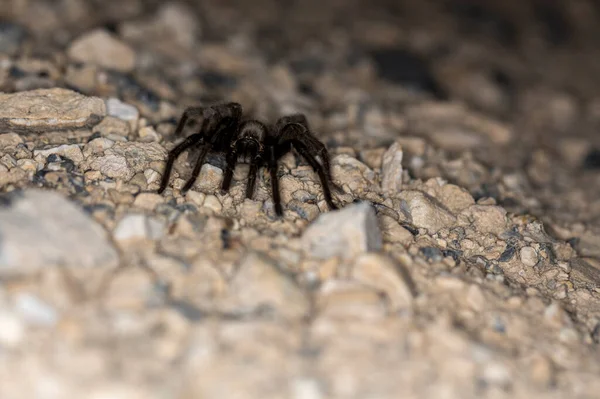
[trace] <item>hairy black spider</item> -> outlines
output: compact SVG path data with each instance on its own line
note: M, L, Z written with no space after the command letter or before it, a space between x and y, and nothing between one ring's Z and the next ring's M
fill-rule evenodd
M193 185L198 176L208 151L224 153L226 157L226 167L221 189L224 193L229 190L236 162L243 158L250 163L246 193L247 198L253 198L258 168L267 167L270 173L275 211L278 216L283 216L277 173L279 159L294 148L311 166L318 175L322 185L325 200L330 209L338 209L332 199L330 188L332 184L329 157L326 147L311 133L306 116L298 114L281 117L271 129L258 120L242 120L242 106L235 102L205 107L190 107L185 110L174 133L175 136L179 135L189 119L202 118L202 123L198 133L191 135L169 152L159 191L161 194L167 187L173 164L178 156L187 149L200 151L191 176L182 189L182 193L188 191Z

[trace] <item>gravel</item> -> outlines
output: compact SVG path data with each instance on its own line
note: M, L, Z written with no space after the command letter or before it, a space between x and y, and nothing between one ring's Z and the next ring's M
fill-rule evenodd
M391 4L351 2L347 4L308 0L285 5L270 1L139 2L75 0L64 1L32 0L29 8L0 5L0 398L383 398L592 398L600 391L600 215L597 159L600 86L590 65L599 55L600 25L591 0L504 7L493 1L475 5L457 1ZM318 175L294 152L281 159L278 170L284 217L275 215L269 170L259 169L254 198L245 198L248 165L237 165L229 192L221 193L225 155L211 153L192 189L181 193L197 155L192 150L177 158L166 192L157 194L168 152L200 126L190 122L180 138L171 135L184 108L224 101L240 101L247 116L272 122L286 112L305 112L315 134L326 144L331 156L334 210L328 209Z

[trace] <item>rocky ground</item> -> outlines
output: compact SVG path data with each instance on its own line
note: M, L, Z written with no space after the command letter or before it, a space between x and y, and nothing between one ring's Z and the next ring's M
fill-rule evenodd
M474 1L181 1L10 0L0 4L0 254L0 397L4 399L257 398L594 398L600 396L600 79L600 8L593 0L512 2ZM278 166L285 217L275 217L267 171L260 171L255 200L244 199L247 165L238 166L230 193L220 194L224 158L211 155L193 189L183 196L180 189L191 172L187 154L178 160L167 192L157 195L167 153L179 140L171 135L185 106L238 100L250 116L272 121L286 113L303 112L331 153L338 211L328 212L318 178L302 158L290 153Z

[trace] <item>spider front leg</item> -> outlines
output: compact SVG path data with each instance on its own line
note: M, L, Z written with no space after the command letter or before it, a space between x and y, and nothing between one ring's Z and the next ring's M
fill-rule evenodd
M324 164L322 165L318 162L309 149L301 142L297 140L293 140L293 145L297 152L303 157L304 157L318 175L320 179L323 190L324 198L330 209L339 209L333 202L333 201L329 185L330 185L330 179L329 170L323 165L330 165L328 162L323 161Z
M229 190L235 167L236 162L238 157L237 150L234 146L228 154L227 152L226 161L226 167L223 180L221 189L221 193L225 193Z
M192 187L196 180L204 163L204 160L209 149L209 145L204 144L202 147L191 176L186 183L182 189L182 193L185 193Z
M162 194L166 188L168 184L173 165L178 156L184 151L189 148L197 144L203 140L203 135L199 133L190 136L181 143L174 148L169 152L168 157L163 174L161 181L160 187L158 191L159 194Z
M275 155L275 149L271 147L269 150L268 168L270 173L272 190L273 201L275 209L276 214L279 218L283 216L283 209L281 203L281 199L279 189L279 185L277 173L278 168L277 159Z

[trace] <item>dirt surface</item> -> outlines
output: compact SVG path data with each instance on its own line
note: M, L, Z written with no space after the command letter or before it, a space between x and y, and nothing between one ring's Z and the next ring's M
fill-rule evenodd
M500 1L231 1L11 0L0 3L0 344L0 398L299 398L597 398L600 391L600 78L600 7L593 0L504 2ZM270 122L283 115L301 111L330 151L337 211L328 211L318 177L302 157L289 153L277 169L285 217L275 216L269 171L260 170L254 199L244 198L248 165L238 165L230 192L220 193L225 160L213 153L190 192L180 192L192 169L193 154L180 156L165 194L157 194L167 154L181 139L172 134L184 108L224 101L241 102L247 116Z

